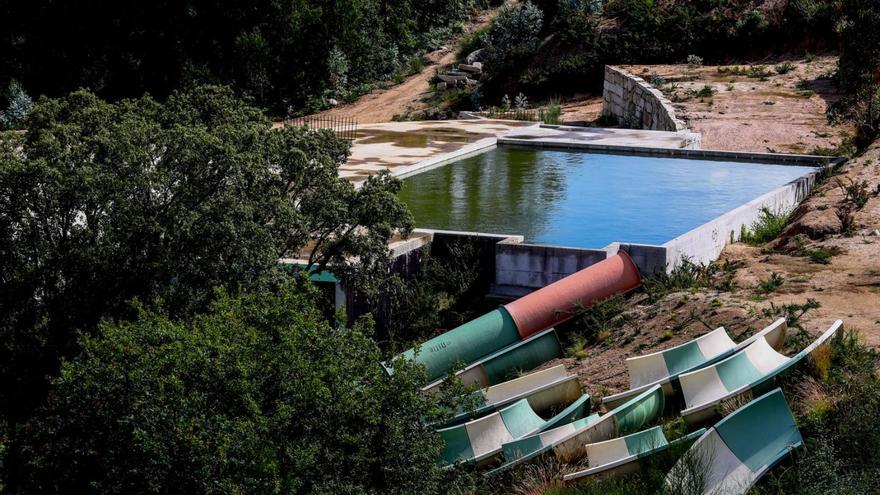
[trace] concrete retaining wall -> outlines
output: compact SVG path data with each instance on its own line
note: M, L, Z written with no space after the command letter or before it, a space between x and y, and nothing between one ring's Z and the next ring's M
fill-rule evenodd
M599 249L586 249L519 243L520 242L503 241L495 245L495 282L492 287L492 294L498 298L521 296L536 289L541 288L607 258L607 251Z
M664 244L667 250L667 269L671 270L685 258L697 263L707 263L716 260L727 243L740 240L743 227L750 228L758 220L762 207L774 212L789 212L811 193L819 172L804 176L718 217Z
M630 127L653 130L674 131L680 131L687 130L685 123L676 117L671 102L657 89L641 78L616 67L606 65L605 70L603 94L603 114L614 117L622 124Z

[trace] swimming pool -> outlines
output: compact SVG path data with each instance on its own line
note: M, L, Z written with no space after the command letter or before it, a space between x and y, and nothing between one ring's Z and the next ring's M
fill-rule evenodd
M500 146L490 151L405 179L400 196L414 214L416 226L424 228L523 235L527 242L576 247L601 248L613 242L662 244L739 206L815 170L814 167L652 156L637 156Z

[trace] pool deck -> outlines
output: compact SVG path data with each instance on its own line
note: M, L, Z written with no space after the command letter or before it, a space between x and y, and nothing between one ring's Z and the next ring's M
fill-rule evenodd
M548 146L599 151L605 149L612 149L620 151L632 150L655 149L700 149L700 135L685 131L675 132L634 129L604 128L537 125L510 131L499 137L498 142L502 144L515 144L531 146Z
M684 132L674 132L540 125L530 122L502 120L450 120L446 121L413 121L363 125L358 128L357 135L353 142L349 159L339 170L340 177L359 183L381 170L387 169L396 177L404 178L493 148L499 143L533 146L559 146L599 150L616 148L699 149L699 134Z

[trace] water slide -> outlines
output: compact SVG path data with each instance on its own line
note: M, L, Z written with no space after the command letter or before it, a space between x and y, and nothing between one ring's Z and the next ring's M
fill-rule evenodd
M829 340L842 325L842 321L838 320L816 340L793 357L788 357L775 351L764 337L758 339L743 350L714 365L692 372L680 375L679 379L686 406L681 413L687 423L694 424L708 420L720 414L720 408L722 403L736 397L766 390L778 376L796 365Z
M401 356L426 366L429 382L440 379L457 363L471 363L570 319L576 315L578 310L617 294L631 290L642 284L638 269L627 253L620 252L543 288L535 291L467 323L423 343L419 348L406 351Z
M564 365L561 364L544 370L533 372L511 380L474 392L482 405L473 411L461 411L445 424L452 425L496 411L509 404L523 399L527 400L533 410L540 414L563 402L573 402L583 394L578 377L567 373Z
M555 358L562 356L563 350L555 331L551 328L536 334L524 340L518 341L476 361L454 373L464 385L472 385L476 384L483 388L498 384L518 375L523 371L531 370ZM423 387L424 392L438 392L444 381L445 375Z
M603 403L611 409L656 384L660 384L667 396L672 396L678 386L678 376L709 366L740 351L762 337L776 350L781 350L784 345L787 327L785 318L780 318L759 332L737 345L730 337L723 326L693 340L665 350L626 359L630 383L630 390L607 396L602 399Z
M775 390L743 406L708 430L676 464L666 477L666 483L674 493L677 488L690 487L702 487L701 493L707 495L738 495L747 493L758 479L782 460L794 449L802 445L803 441L792 414L780 389Z
M589 468L564 475L565 482L575 482L596 477L608 477L630 473L638 470L643 459L660 453L670 448L679 446L685 448L689 447L692 443L705 433L706 429L700 429L669 442L665 436L661 425L619 438L585 445Z
M660 386L656 385L635 398L601 416L594 415L507 443L501 447L505 463L499 467L489 472L490 476L498 474L518 465L552 454L561 463L570 463L583 458L586 454L585 445L614 438L640 429L661 415L665 405L665 397Z
M443 461L450 464L458 462L472 462L481 465L491 461L501 453L503 444L507 442L566 424L581 418L590 412L590 395L584 394L547 421L535 412L527 400L523 399L496 412L460 425L436 430L444 442Z

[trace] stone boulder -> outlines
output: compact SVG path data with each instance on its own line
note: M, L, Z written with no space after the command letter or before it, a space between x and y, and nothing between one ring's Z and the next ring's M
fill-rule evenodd
M472 52L466 56L465 60L467 64L472 65L476 62L480 62L484 61L484 57L486 56L486 49L482 48Z
M458 69L460 72L464 72L472 74L480 74L482 71L481 67L478 67L474 65L464 64L459 64Z

